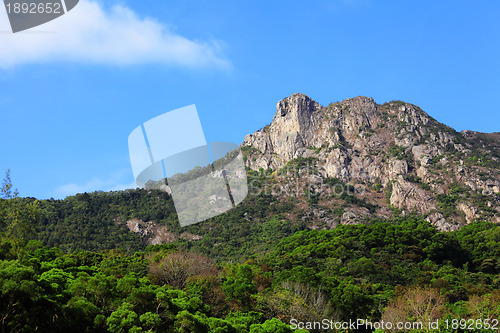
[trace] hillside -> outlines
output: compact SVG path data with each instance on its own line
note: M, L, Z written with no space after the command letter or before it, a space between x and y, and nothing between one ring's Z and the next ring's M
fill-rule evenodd
M366 323L341 329L333 325L363 318L371 322L412 324L412 331L461 332L472 324L475 332L497 332L500 309L499 135L465 131L460 134L434 120L417 107L400 101L377 105L371 98L359 97L323 107L304 95L295 94L279 102L273 123L246 137L241 147L247 168L249 194L241 205L201 223L180 227L169 188L83 193L60 200L16 197L8 173L0 190L0 311L2 332L120 332L213 333L372 332L375 328ZM408 331L384 326L383 332ZM430 321L440 324L428 330Z
M270 192L280 196L298 196L307 189L317 195L318 209L309 209L307 213L311 223L321 228L342 224L363 222L368 217L390 218L395 208L402 214L416 213L423 216L441 230L454 230L475 220L484 220L500 223L500 133L489 134L467 131L459 133L432 118L417 106L395 100L378 106L372 98L358 97L331 104L324 107L303 94L295 94L278 102L277 111L270 125L245 137L243 148L247 157L247 166L254 171L271 169L285 175L276 179L281 185ZM339 218L334 218L328 213L337 207L335 198L341 197L342 187L337 187L337 191L327 184L330 178L353 185L358 196L378 208L370 210L355 204L345 209ZM301 187L285 185L294 182L300 177ZM299 173L292 169L300 162Z
M139 189L126 191L85 193L59 200L40 200L41 215L36 237L49 246L57 246L66 251L108 249L117 247L132 252L150 245L175 242L201 251L212 257L231 260L269 251L282 238L304 229L332 229L341 224L370 224L381 221L397 221L400 217L409 215L424 219L443 231L455 230L474 221L500 222L500 175L500 135L466 131L459 133L433 119L417 106L398 101L377 105L371 98L357 97L323 107L305 95L295 94L277 103L277 111L270 125L246 137L241 146L247 168L249 195L240 205L226 213L192 226L180 228L171 196L164 191Z

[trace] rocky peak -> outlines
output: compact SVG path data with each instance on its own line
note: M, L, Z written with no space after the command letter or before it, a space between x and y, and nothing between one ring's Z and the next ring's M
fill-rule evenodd
M307 140L310 135L310 130L315 127L315 118L313 114L319 110L321 110L321 106L306 95L297 93L282 100L277 103L277 111L269 129L270 137L276 140L283 136L291 143L295 143L300 144ZM290 152L292 157L295 152Z
M284 117L288 115L291 117L297 117L299 118L304 116L307 117L311 113L320 109L322 109L320 105L305 94L295 93L290 96L285 98L277 103L277 111L274 120L280 117Z
M409 213L430 214L430 220L445 229L450 230L454 228L453 223L469 222L486 214L493 221L500 220L499 196L500 180L498 167L489 167L499 165L498 136L467 131L461 134L435 120L417 106L400 101L393 101L379 105L372 98L361 96L323 106L303 94L296 93L278 102L276 113L271 124L256 132L246 136L242 146L252 148L246 156L247 166L253 170L268 169L279 170L296 158L311 158L315 160L317 173L324 179L331 177L370 188L381 186L386 195L388 205ZM470 196L476 191L481 195L491 195L488 208L483 208L483 215L479 206L450 194L450 190L460 188ZM441 200L452 200L453 212L439 212L445 205ZM451 196L444 198L439 194Z

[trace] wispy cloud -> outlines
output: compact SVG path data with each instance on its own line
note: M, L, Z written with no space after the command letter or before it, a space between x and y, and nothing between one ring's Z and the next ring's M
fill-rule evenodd
M134 181L127 183L125 178L130 178L130 170L120 170L111 175L107 179L94 178L84 183L70 183L59 186L54 190L52 196L55 198L64 198L70 195L74 195L78 193L100 191L115 191L136 188L137 186Z
M43 25L15 34L7 33L10 29L5 9L0 11L0 68L10 68L18 65L59 61L116 65L129 65L151 63L192 68L228 68L232 65L223 55L220 42L192 40L171 31L166 25L151 18L142 18L125 6L115 5L108 12L97 2L90 0L82 0L76 7L65 15Z

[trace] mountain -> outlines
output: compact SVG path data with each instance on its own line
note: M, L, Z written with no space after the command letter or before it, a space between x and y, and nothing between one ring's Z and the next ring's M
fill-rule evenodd
M246 164L249 194L243 202L227 212L195 225L180 227L171 194L159 189L133 189L124 191L84 193L58 200L39 200L40 216L35 237L48 246L57 246L66 252L120 248L131 253L153 244L176 243L220 260L239 260L270 251L284 238L304 229L333 229L340 225L386 222L397 224L407 220L429 222L441 231L455 230L475 221L500 222L499 203L500 133L489 134L467 131L459 133L433 119L417 106L398 101L377 105L372 98L358 97L323 106L302 94L295 94L278 102L277 111L271 123L255 133L246 136L240 147ZM17 198L28 203L35 198Z
M416 106L397 101L378 105L371 98L359 97L322 107L305 95L295 94L279 102L273 123L247 137L241 147L247 168L249 194L241 204L206 221L181 228L172 197L166 188L84 193L58 200L39 200L13 195L8 171L0 192L0 327L2 332L243 332L318 333L342 330L356 332L372 332L378 326L390 333L397 323L409 323L420 332L426 323L436 323L437 328L429 326L429 331L448 332L468 324L488 333L500 314L500 225L479 220L498 221L498 135L473 132L458 133L434 120ZM189 173L178 177L192 177L200 173Z
M246 165L253 171L281 170L281 177L275 173L268 178L280 183L278 191L271 191L275 196L298 197L306 191L309 197L314 193L321 207L309 209L307 215L314 227L332 227L338 224L358 223L372 217L389 218L395 213L404 215L412 213L422 215L440 230L454 230L475 220L486 220L500 224L500 133L458 132L434 119L417 106L400 101L393 101L379 105L371 98L361 96L322 106L304 94L296 93L278 102L277 109L271 124L256 132L245 137L242 147L246 157ZM338 207L334 199L342 198L342 185L331 188L333 178L336 184L351 184L355 189L356 194L365 204L346 207L340 216L334 217L328 212ZM297 163L302 164L299 172L292 172ZM376 209L368 209L366 203L373 205ZM301 187L293 186L293 182L301 183Z

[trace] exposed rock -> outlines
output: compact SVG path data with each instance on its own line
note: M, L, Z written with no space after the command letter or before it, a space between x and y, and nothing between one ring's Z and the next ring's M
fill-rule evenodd
M164 184L160 185L160 190L164 191L170 195L172 194L171 188L167 185Z
M168 231L166 227L162 226L162 227L157 228L153 234L147 241L148 245L153 245L166 244L174 242L177 238L176 235Z
M132 219L127 221L126 220L126 225L129 230L140 235L146 239L146 243L150 245L154 245L171 243L179 238L173 233L168 231L167 227L158 225L156 222L152 221L145 222L139 219ZM196 235L189 233L185 232L180 235L180 238L193 241L198 240L202 238L202 236Z
M348 211L344 212L341 218L341 224L346 225L352 224L356 224L360 223L356 214L352 211Z
M442 214L437 212L433 212L425 219L428 221L433 225L436 226L437 229L441 231L452 231L457 230L461 227L459 225L450 223L446 221L446 220Z
M365 208L361 207L355 207L357 208L352 208L346 209L346 211L342 214L341 219L341 224L345 225L346 224L358 224L363 222L365 218L369 215L369 211Z
M398 101L391 102L379 105L371 98L361 96L334 103L324 107L305 95L297 93L278 102L273 120L270 125L252 134L246 136L242 145L254 148L250 150L246 159L247 166L254 170L271 168L277 170L284 167L289 161L299 158L314 158L314 164L306 168L315 168L321 178L334 177L353 184L380 184L393 187L388 202L404 212L416 212L420 214L427 214L440 209L435 195L447 195L450 189L458 184L464 188L490 197L492 208L499 211L500 176L498 168L483 166L484 162L494 165L499 159L500 135L465 131L460 134L435 120L417 106ZM443 216L431 222L443 230L451 230L476 218L494 221L499 218L483 213L470 201L457 206L458 211L464 212L465 218L458 214ZM341 223L354 223L363 219L354 211L346 210L341 218ZM294 190L272 195L287 195L296 196L300 191ZM314 190L323 195L322 185L313 185ZM367 200L375 200L374 204L380 204L380 198L367 196ZM301 186L319 183L315 180ZM295 187L281 184L284 189ZM334 225L334 219L328 223Z
M185 232L181 234L180 237L182 239L193 241L202 239L203 238L202 236L193 234L188 232Z
M432 195L422 189L417 185L404 180L400 175L392 185L392 194L390 198L390 203L394 206L401 209L407 208L411 211L417 212L420 214L424 214L436 208Z
M390 179L395 179L400 175L404 175L409 172L408 171L408 165L406 161L404 160L390 160L387 168L386 173Z
M478 210L473 206L464 202L462 202L457 205L457 209L461 210L465 214L467 223L471 223L474 219Z

